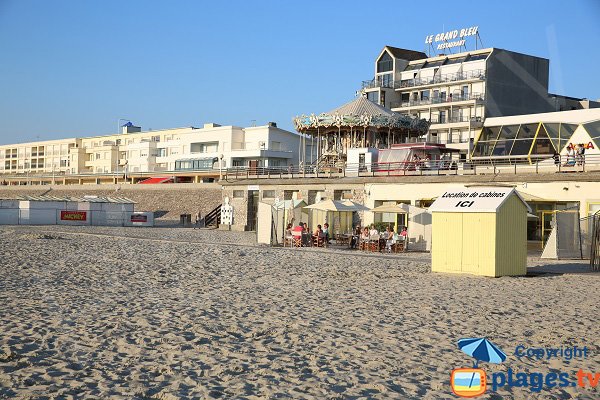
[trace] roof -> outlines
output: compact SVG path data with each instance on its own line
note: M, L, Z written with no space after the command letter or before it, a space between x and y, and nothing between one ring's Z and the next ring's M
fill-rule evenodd
M79 202L102 203L111 203L130 204L134 204L135 202L127 198L123 197L104 197L94 196L72 197L68 196L62 197L46 195L33 196L27 195L19 195L19 200L27 201L58 202Z
M484 127L495 126L545 122L546 123L564 123L579 124L595 120L600 120L600 108L596 108L594 109L586 109L562 111L557 112L541 113L520 115L500 117L485 118Z
M391 46L385 46L384 49L386 49L396 58L410 61L414 60L423 59L427 58L427 55L423 52L399 48Z
M383 107L367 99L366 96L358 96L353 100L341 106L326 113L296 116L293 120L296 130L304 133L319 127L329 128L332 127L365 127L370 126L379 127L387 127L391 129L409 129L421 133L425 133L429 129L430 123L424 119L419 119L397 113Z
M469 187L462 187L448 190L437 198L427 211L432 212L447 212L470 213L478 213L497 212L511 195L516 195L526 208L528 213L531 213L531 209L526 202L516 190L512 187L490 186L473 186Z
M375 115L396 116L396 113L381 106L380 105L369 100L363 96L358 96L353 100L337 108L327 112L327 114L341 114L368 115Z

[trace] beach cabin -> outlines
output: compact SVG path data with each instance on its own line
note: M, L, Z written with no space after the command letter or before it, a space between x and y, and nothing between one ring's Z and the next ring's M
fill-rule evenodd
M440 195L429 208L432 215L432 272L466 273L494 277L526 274L527 245L527 215L530 211L528 205L513 187L474 186L449 190Z
M0 225L17 225L19 220L19 200L15 199L0 199Z

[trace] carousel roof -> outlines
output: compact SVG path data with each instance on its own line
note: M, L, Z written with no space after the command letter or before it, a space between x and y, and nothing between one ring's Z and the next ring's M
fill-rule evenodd
M378 115L393 116L398 114L381 106L380 105L369 100L363 96L359 96L353 100L341 106L326 113L327 114L350 114L361 115L365 114L374 115Z
M419 134L426 133L429 128L429 122L423 119L417 119L391 111L369 100L363 96L358 96L357 98L339 107L328 112L317 115L313 114L299 116L293 119L296 130L300 132L305 132L313 130L317 128L340 127L368 127L400 129L404 129L411 130Z

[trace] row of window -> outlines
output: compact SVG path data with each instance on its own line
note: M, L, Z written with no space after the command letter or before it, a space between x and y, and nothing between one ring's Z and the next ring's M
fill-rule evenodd
M443 65L458 64L456 63L470 62L484 60L489 56L489 53L483 53L485 54L468 55L456 58L445 58L440 60L432 61L426 61L418 63L413 64L409 64L405 69L405 71L415 70L429 68L439 67Z
M473 156L477 157L496 156L526 156L530 154L541 155L550 155L555 152L560 152L569 142L578 125L565 123L532 123L528 124L496 126L483 128L473 151ZM600 141L600 121L583 124L583 127L595 142Z

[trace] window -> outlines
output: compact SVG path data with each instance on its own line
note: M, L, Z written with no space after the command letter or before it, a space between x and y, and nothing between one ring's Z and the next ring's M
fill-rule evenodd
M240 159L233 159L232 162L232 166L235 167L241 167L245 166L245 164L244 160Z
M166 157L167 155L167 149L165 148L161 148L157 149L157 156L160 157Z
M447 65L455 64L460 63L462 63L466 58L466 56L462 57L454 58L451 58L447 59L446 64Z
M439 123L443 124L444 123L446 122L446 111L440 111L439 114Z
M467 85L463 86L462 87L461 92L461 96L464 98L468 98L469 92L469 86Z
M334 190L334 200L342 200L351 199L353 198L352 191L353 190L346 189L344 190Z
M233 193L233 198L244 198L244 191L242 190L234 190Z
M393 74L385 74L381 75L377 75L377 81L380 87L392 88L393 86Z
M177 160L175 163L175 170L208 170L213 168L213 163L215 160L211 158L201 159Z
M427 68L438 67L442 65L444 63L445 59L441 59L443 60L431 61L433 62L427 62L423 67L423 68Z
M425 62L421 62L419 63L414 64L410 64L406 67L405 71L415 70L420 69L425 65Z
M485 54L469 55L469 57L467 60L468 62L475 61L483 60L487 58L489 54L490 53L483 53Z
M193 153L202 153L217 152L218 150L218 142L207 142L205 143L191 143L190 146L190 152Z
M587 131L590 136L596 143L597 144L600 138L600 121L596 121L594 122L588 123L584 125L585 130Z
M429 90L425 90L420 92L420 99L424 101L427 100L429 100L430 95L430 91Z
M270 198L275 198L275 190L264 190L263 193L263 199Z
M378 91L370 91L372 92L367 92L367 99L375 103L379 102L378 101Z
M392 71L393 69L393 60L392 58L387 51L380 57L380 58L377 63L377 71L378 73Z

